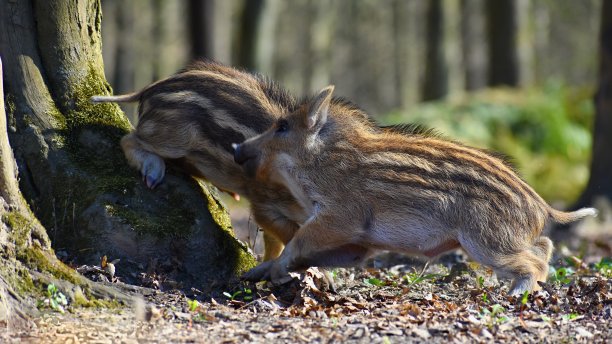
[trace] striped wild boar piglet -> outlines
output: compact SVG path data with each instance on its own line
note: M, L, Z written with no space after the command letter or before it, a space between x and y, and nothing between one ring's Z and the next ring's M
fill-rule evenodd
M442 139L427 132L400 132L396 130L370 130L355 121L331 97L333 90L331 85L295 111L279 118L269 130L240 144L235 151L235 159L248 173L264 183L285 183L293 194L312 203L310 216L299 229L278 258L261 264L250 272L249 278L283 281L288 271L299 270L312 266L349 266L360 262L377 250L388 250L434 257L452 249L461 248L474 260L494 269L498 276L514 279L510 291L514 295L539 288L538 281L545 281L553 248L551 240L540 235L547 222L568 223L598 212L591 207L572 212L554 210L501 159L485 151Z
M277 257L294 233L310 212L301 205L281 184L259 185L248 178L240 167L234 163L232 143L243 141L262 132L273 124L280 115L295 110L297 103L294 98L276 84L261 76L248 73L216 63L200 61L166 79L154 83L137 92L126 95L93 97L92 102L139 102L137 126L134 131L122 138L121 145L129 163L141 172L144 181L151 189L160 184L164 178L167 162L180 167L195 177L208 180L220 189L235 195L242 194L253 201L252 213L256 221L264 230L265 260ZM257 202L261 198L273 202Z

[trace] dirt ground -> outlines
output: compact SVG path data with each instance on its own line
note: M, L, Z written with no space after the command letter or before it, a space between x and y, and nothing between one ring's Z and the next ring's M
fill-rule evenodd
M612 255L612 220L607 225L587 223L577 230L566 243L557 245L550 278L541 291L519 298L507 297L508 281L498 281L490 271L466 260L460 251L433 262L422 272L425 262L393 254L386 254L370 262L366 268L334 269L335 292L328 287L323 273L315 269L300 275L290 283L281 286L235 282L227 290L206 296L194 289L185 291L137 288L132 306L119 309L89 309L68 307L64 314L46 309L29 330L0 332L0 342L15 343L251 343L413 343L513 342L530 343L608 343L612 341L612 288L611 261L603 259ZM255 232L239 234L245 240L254 241Z

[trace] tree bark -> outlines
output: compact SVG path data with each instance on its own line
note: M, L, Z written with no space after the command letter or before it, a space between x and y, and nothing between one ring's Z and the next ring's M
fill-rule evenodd
M0 326L9 331L30 326L30 317L38 313L34 306L41 297L34 285L54 283L74 302L89 306L100 305L95 299L110 298L120 302L128 302L131 298L127 295L102 285L97 285L81 276L58 260L51 248L50 241L44 228L30 210L18 187L17 168L9 142L7 132L7 119L4 98L2 61L0 60L0 254ZM60 275L62 280L57 279Z
M425 101L435 100L445 97L448 93L448 67L446 62L444 38L444 34L445 20L442 5L442 0L430 0L427 12L427 47L425 80L422 99Z
M612 146L612 0L604 0L601 12L601 19L599 39L599 71L598 88L594 98L595 110L595 118L593 140L593 148L590 177L586 189L575 206L577 208L594 204L601 198L612 201L612 156L611 152Z
M119 33L116 43L114 66L113 84L117 93L122 94L130 92L135 88L135 50L134 46L135 42L135 25L136 7L133 1L120 1L115 4L116 13L116 18L108 17L115 20L117 32Z
M138 172L128 167L118 143L120 138L132 128L116 104L91 105L89 99L92 95L108 94L111 90L104 78L100 45L101 10L99 0L81 0L72 2L49 0L0 2L0 49L5 60L5 74L11 144L19 169L21 189L35 214L46 228L56 250L66 251L74 257L76 263L95 264L104 255L122 260L117 267L117 276L128 282L139 282L130 276L143 272L143 267L150 263L148 270L163 274L187 287L196 286L200 289L210 289L212 280L227 280L254 265L254 261L245 248L233 238L227 214L209 187L177 173L170 172L164 184L154 191L146 189L139 179ZM46 248L43 232L36 235L41 247Z
M188 4L189 26L189 31L191 43L191 48L192 58L214 58L214 12L215 0L189 0Z
M466 90L473 91L486 87L487 83L487 70L486 47L485 32L484 13L484 4L482 0L461 0L461 29L463 52L463 56L465 75L465 86Z
M241 16L240 28L238 34L238 42L237 46L238 50L237 61L238 65L248 70L253 71L256 69L257 55L257 35L261 22L263 12L266 4L266 0L250 0L245 2Z
M281 0L266 0L263 7L257 34L257 40L254 55L255 53L255 60L254 65L257 71L265 75L273 75L277 56L276 56L278 32L277 31L281 4Z
M495 1L487 1L487 22L489 49L489 86L496 86L505 85L514 87L519 85L519 60L517 48L517 4L516 0L497 0Z

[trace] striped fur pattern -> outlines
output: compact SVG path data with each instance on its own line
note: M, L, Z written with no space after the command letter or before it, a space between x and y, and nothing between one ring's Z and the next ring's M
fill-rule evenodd
M514 280L511 290L513 294L540 288L536 281L545 281L553 248L552 241L540 235L548 220L566 223L597 212L590 208L571 213L554 210L501 159L485 151L440 138L424 130L379 130L358 121L332 98L333 87L327 87L309 102L288 115L282 117L266 132L237 146L235 157L258 181L286 183L295 197L312 201L312 211L306 223L300 227L279 258L261 265L250 273L253 278L282 279L287 271L311 266L350 265L360 262L374 251L380 249L419 254L434 257L446 251L461 247L475 260L493 268L500 277L508 277Z
M216 63L199 61L166 79L156 82L136 93L116 96L97 96L92 98L92 102L139 102L138 123L134 131L123 138L121 144L128 162L140 171L146 184L152 188L160 184L164 177L167 163L177 164L195 177L206 179L219 188L235 195L242 194L254 201L253 214L259 225L263 227L266 250L264 260L277 257L298 227L305 220L306 214L302 207L281 184L260 185L252 183L239 166L234 163L232 143L241 142L264 131L282 114L294 111L298 105L297 101L279 86L264 77L248 73ZM257 201L261 199L270 200L268 202Z

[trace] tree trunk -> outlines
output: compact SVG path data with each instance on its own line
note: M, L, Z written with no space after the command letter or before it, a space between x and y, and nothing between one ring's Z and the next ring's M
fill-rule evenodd
M238 51L237 60L238 65L248 70L253 71L256 69L256 59L257 35L266 1L264 0L250 0L245 2L241 16L240 28L238 34L238 42L237 47Z
M419 101L420 93L419 80L423 73L422 68L422 63L425 59L423 51L425 41L422 37L423 26L424 22L425 2L394 0L392 3L393 19L394 62L395 76L395 85L399 99L398 105L402 109L406 109Z
M254 65L257 71L265 75L273 75L276 60L277 38L277 30L281 4L281 0L266 0L263 6L257 36L257 40L254 55L255 53L255 60Z
M122 94L133 91L135 86L135 66L136 64L134 43L136 43L135 25L136 7L133 1L120 1L115 4L116 13L116 18L108 17L115 20L117 32L120 33L116 41L116 45L114 67L113 84L117 93Z
M535 24L531 15L535 10L534 3L530 0L517 0L516 9L517 34L516 42L518 70L518 87L528 87L533 85L535 81L535 46L536 42L535 37Z
M164 15L167 9L166 2L162 0L153 0L152 4L153 18L153 22L154 22L152 35L153 39L152 46L153 61L152 72L153 80L159 80L165 76L162 71L163 59L162 60L165 38L164 32L167 25Z
M472 91L481 89L487 86L487 70L485 30L484 15L484 4L482 0L461 0L461 31L462 39L465 80L465 90Z
M93 306L102 305L101 298L110 298L117 302L126 302L130 300L129 296L105 286L94 283L84 278L58 260L51 248L50 241L44 228L30 210L19 189L17 178L18 172L7 134L7 119L4 98L2 61L0 61L0 258L0 327L5 327L4 332L31 326L30 316L37 314L36 301L41 299L39 284L53 283L75 303L85 306Z
M2 61L0 60L0 177L0 253L2 257L0 260L0 327L5 327L10 330L13 327L23 327L26 313L28 310L24 304L16 294L17 282L8 280L9 272L9 266L14 265L16 270L16 264L6 264L6 258L15 260L13 256L15 251L15 240L10 240L11 229L7 226L9 210L11 205L14 212L18 214L22 213L21 209L25 208L25 201L20 196L17 180L17 168L8 139L4 100L2 73ZM48 249L50 244L43 229L42 234L45 239L42 244Z
M135 277L149 264L149 270L180 282L186 287L196 286L200 289L210 289L212 280L225 280L253 266L254 261L245 248L233 238L227 213L208 187L182 175L170 172L164 184L152 191L143 186L136 171L128 167L118 144L120 138L132 128L115 104L92 105L88 99L94 95L108 94L111 90L104 78L100 45L101 10L99 0L82 0L71 2L55 0L0 2L0 45L5 65L6 94L10 140L19 169L21 189L37 217L46 228L55 249L65 251L73 256L75 263L96 264L104 254L112 259L121 258L116 275L124 281L136 283ZM40 257L39 251L50 253L44 260L54 258L42 230L35 236L40 243L31 257L16 257L31 260ZM33 241L20 232L19 239Z
M215 0L189 0L188 4L189 26L191 45L192 58L214 58L213 48L214 50L214 12Z
M601 19L599 39L599 73L598 88L594 98L596 112L594 125L593 148L590 177L586 188L580 199L575 206L577 208L594 204L600 197L612 203L612 156L611 152L612 146L612 0L604 0L601 12Z
M442 0L430 0L427 12L427 42L426 69L424 86L422 99L426 101L439 99L445 97L448 92L448 67L446 61L445 53L444 34L445 21L442 5Z
M486 2L487 12L487 23L489 47L489 86L495 86L505 85L507 86L519 86L519 59L517 49L517 0L497 0Z

